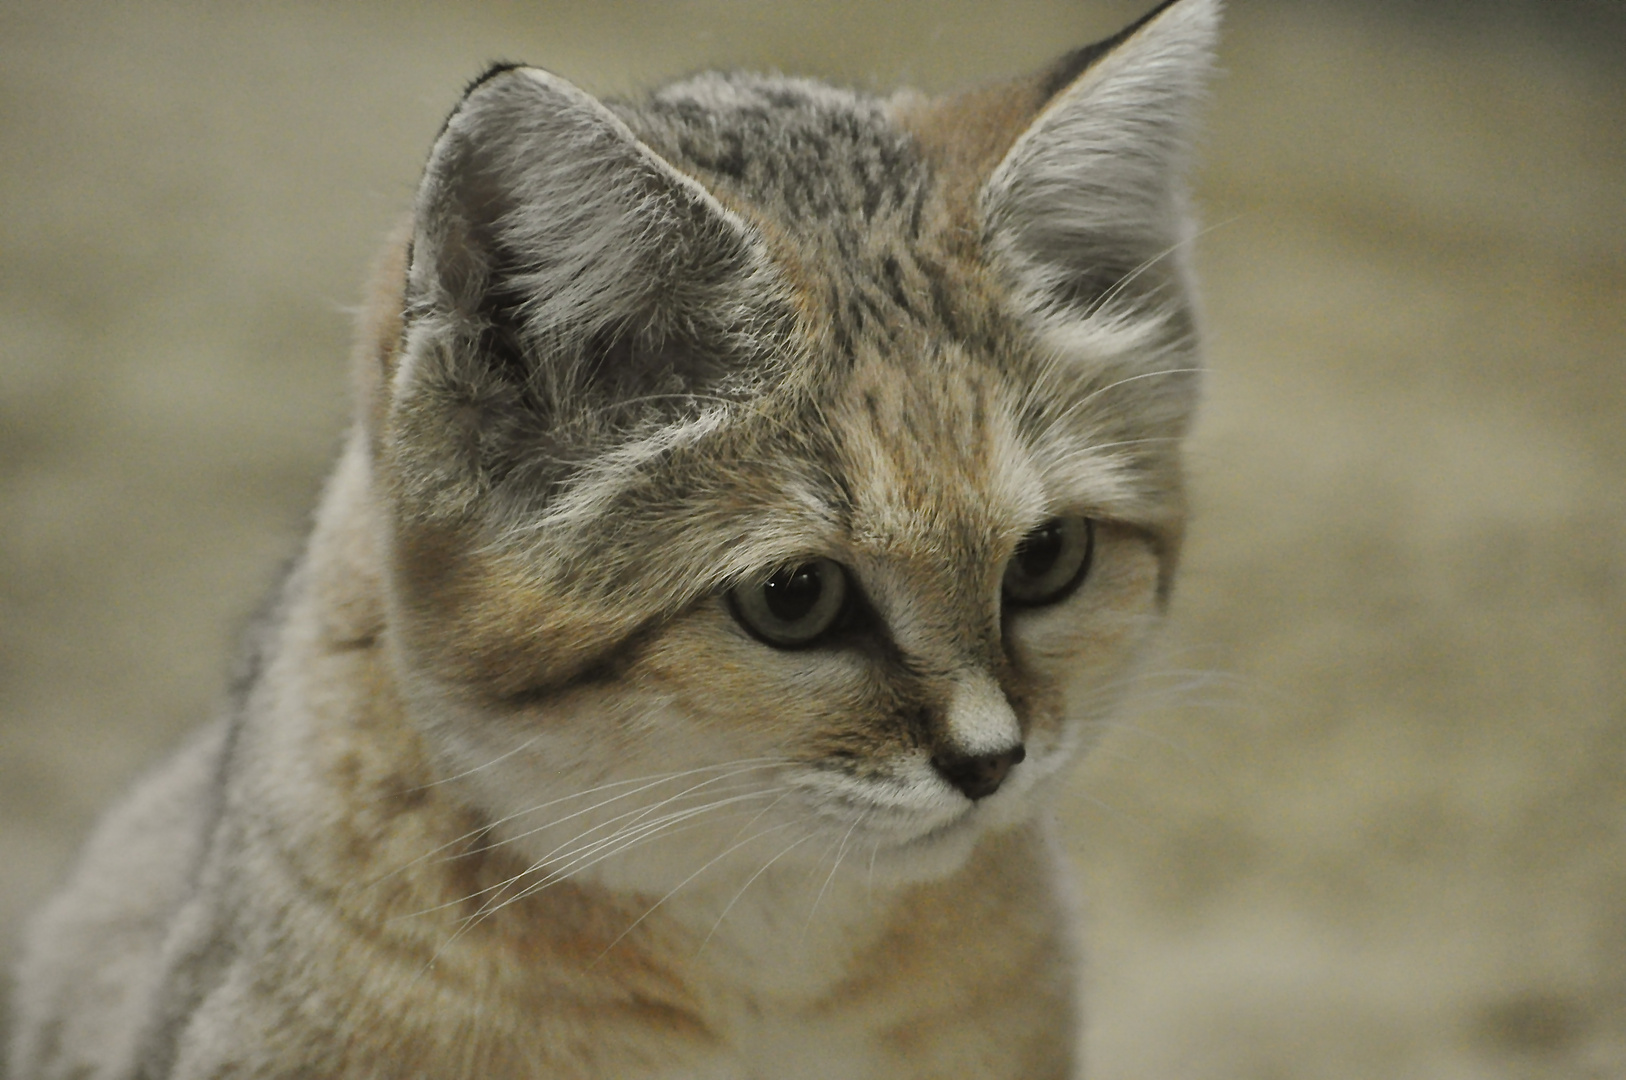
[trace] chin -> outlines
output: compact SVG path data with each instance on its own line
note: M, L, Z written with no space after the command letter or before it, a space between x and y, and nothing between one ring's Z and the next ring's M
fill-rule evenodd
M876 874L884 872L897 884L910 884L945 879L961 870L982 843L1000 843L1000 835L1022 827L1034 819L1035 801L1020 790L1001 793L971 805L951 820L907 835L895 831L869 841L879 845Z

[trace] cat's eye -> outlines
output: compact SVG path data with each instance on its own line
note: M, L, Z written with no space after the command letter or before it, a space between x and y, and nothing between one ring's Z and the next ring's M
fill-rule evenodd
M1007 604L1030 607L1056 603L1073 592L1088 574L1094 547L1094 527L1090 519L1079 514L1053 518L1031 531L1020 541L1005 570L1002 587Z
M781 648L797 648L813 644L839 621L847 608L849 588L846 571L831 559L820 558L796 565L781 568L766 579L737 586L728 595L735 618L750 632L768 644Z

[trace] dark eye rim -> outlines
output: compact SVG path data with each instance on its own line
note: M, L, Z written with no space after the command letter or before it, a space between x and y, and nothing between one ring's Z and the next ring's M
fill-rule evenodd
M1022 598L1014 596L1004 587L1002 577L1001 598L1003 607L1027 610L1052 606L1073 595L1088 576L1093 564L1096 548L1096 520L1088 514L1058 514L1046 520L1043 524L1068 518L1078 518L1083 522L1085 530L1085 551L1077 569L1067 582L1039 598Z
M856 624L865 608L854 576L848 567L836 560L821 555L786 562L762 577L753 577L729 587L723 594L725 604L733 620L753 639L776 650L790 652L812 649L828 645L833 639ZM843 576L844 592L841 606L824 629L803 641L789 641L772 637L763 633L741 610L738 594L741 589L761 584L779 570L798 567L817 562L827 562L836 567Z

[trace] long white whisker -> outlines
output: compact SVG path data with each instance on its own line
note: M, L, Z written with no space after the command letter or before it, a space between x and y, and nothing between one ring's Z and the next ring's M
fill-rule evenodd
M486 833L503 824L558 804L622 786L644 784L638 791L646 790L663 782L719 768L730 768L751 762L783 763L785 759L779 758L748 759L665 774L632 778L610 782L544 802L484 824L433 848L368 883L364 888L371 888L452 847ZM475 852L460 852L450 858L462 857Z
M1107 450L1158 443L1177 443L1183 441L1182 437L1173 436L1118 440L1102 443L1090 443L1068 451L1052 460L1059 465L1069 463Z
M1096 389L1076 402L1072 403L1063 415L1063 418L1071 417L1097 398L1111 391L1127 384L1145 379L1184 374L1202 374L1202 367L1187 367L1165 368L1124 377Z
M730 838L730 842L736 839L752 826L764 815L768 813L782 801L792 793L787 790L779 795L772 803L762 809L749 821L738 830L734 836Z
M811 838L814 834L808 833L784 848L755 872L741 887L728 902L707 934L696 953L697 958L715 934L728 914L754 882L781 858ZM759 833L754 839L767 834Z
M804 940L823 897L833 881L844 857L847 844L856 828L868 815L867 813L856 818L842 838L830 871L814 900L798 940Z
M676 811L652 820L628 824L601 838L575 847L561 854L561 850L583 839L594 830L579 834L498 885L487 887L474 895L501 890L527 876L544 871L544 876L510 896L496 895L467 919L480 920L506 906L658 835L677 830L671 827L734 803L767 796L771 791L758 791Z
M727 806L768 797L773 791L756 791L673 812L653 820L638 823L566 854L561 865L549 865L560 860L548 860L533 866L532 871L546 868L550 882L580 871L649 838L656 833L667 831L672 826L715 811ZM592 859L587 863L582 865L582 859Z
M1148 258L1117 280L1088 310L1091 315L1105 307L1143 273L1159 262L1183 248L1194 246L1197 240L1218 229L1238 221L1238 215L1219 222L1213 223L1193 232Z
M750 766L719 775L692 786L647 806L635 808L596 824L560 846L567 846L583 837L629 817L633 819L633 823L671 804L711 785L767 766ZM484 850L511 843L547 830L629 796L659 785L652 784L599 803L548 823L504 839ZM547 859L560 849L556 848L543 859Z
M543 879L526 886L511 896L491 898L478 910L462 920L462 924L438 947L428 963L431 967L442 953L465 934L506 907L619 853L659 835L666 835L680 830L672 826L713 810L724 803L717 803L681 811L655 822L649 822L639 827L639 835L627 839L624 833L600 842L606 844L619 839L619 846L602 852L584 863L549 872ZM541 868L542 864L535 864L502 883L500 889ZM738 801L751 796L738 796L728 802ZM761 797L772 793L764 791L755 794ZM472 895L489 892L489 888Z
M541 736L533 735L518 745L483 764L471 767L460 772L425 783L409 790L413 792L420 792L465 778L490 768L515 755L531 747Z
M1151 830L1148 824L1096 797L1085 793L1079 793L1078 796L1111 818L1127 825L1142 835L1149 835Z
M795 822L786 822L733 844L701 866L666 893L615 938L594 960L594 965L676 893L722 859L744 845L771 833L790 826Z
M614 844L626 838L630 830L630 826L622 826L608 836L568 851L563 850L581 841L594 832L626 817L646 815L652 808L643 808L620 815L608 822L600 823L562 843L522 870L500 882L494 883L465 896L410 913L391 917L391 919L416 917L459 905L480 896L501 891L523 878L561 859L572 859L584 853L590 854L608 844ZM678 820L696 811L704 811L742 799L757 797L770 792L758 792L753 794L707 804L658 819L648 825L657 827ZM495 910L489 903L468 917L476 918ZM477 850L486 851L497 844ZM512 897L502 903L508 902L519 897Z
M627 812L631 814L647 813L709 785L735 776L781 763L778 759L761 759L762 763L743 764L739 762L728 763L728 766L709 766L659 777L630 791L619 794L547 823L507 837L490 847L507 844L555 827L612 804L675 780L724 767L730 770L701 782L651 805Z

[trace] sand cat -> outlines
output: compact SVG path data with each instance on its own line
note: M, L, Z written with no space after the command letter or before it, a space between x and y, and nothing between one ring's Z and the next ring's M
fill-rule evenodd
M33 924L20 978L11 1063L19 1080L54 1077L1012 1078L1077 1076L1079 1008L1072 919L1044 813L1046 798L1110 713L1168 596L1184 522L1179 447L1193 411L1198 363L1182 173L1215 37L1219 0L1174 0L1111 40L1073 52L1037 75L934 100L908 91L883 99L800 79L704 73L632 102L600 102L543 69L497 66L472 84L433 145L408 232L383 265L358 353L358 414L305 552L252 639L228 716L199 734L107 817L66 888Z

